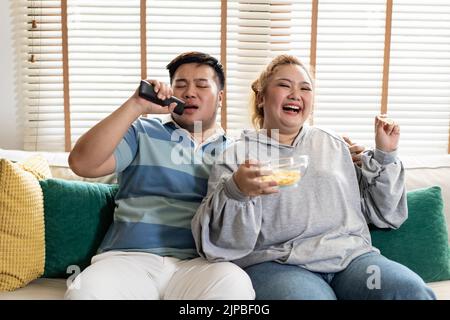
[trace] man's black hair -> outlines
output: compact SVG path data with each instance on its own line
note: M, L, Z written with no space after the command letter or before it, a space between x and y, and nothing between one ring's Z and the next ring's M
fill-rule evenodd
M210 55L205 53L192 51L193 52L187 52L179 55L170 62L166 67L169 71L170 78L170 82L172 83L174 75L176 71L181 65L189 63L197 63L203 65L207 65L213 68L219 80L220 90L224 90L225 79L223 67L218 60Z

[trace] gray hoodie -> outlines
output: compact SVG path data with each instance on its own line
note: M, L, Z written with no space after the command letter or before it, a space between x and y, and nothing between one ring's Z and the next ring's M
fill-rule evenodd
M378 250L372 246L368 223L384 228L398 228L407 218L406 190L403 165L394 152L386 153L379 150L365 151L362 157L362 169L354 165L348 147L340 136L316 127L304 126L292 145L283 145L261 133L247 131L216 160L209 178L208 192L192 221L192 231L199 254L210 261L232 261L242 267L268 261L297 265L315 272L337 272L343 270L355 258L364 253ZM271 158L270 154L282 157L304 154L309 156L309 167L296 188L281 188L277 194L248 197L241 193L231 175L246 158L264 160Z

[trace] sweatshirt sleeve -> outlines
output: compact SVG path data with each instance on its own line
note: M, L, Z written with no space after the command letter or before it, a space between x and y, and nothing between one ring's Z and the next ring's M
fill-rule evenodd
M389 228L396 229L408 218L407 202L405 182L405 171L402 162L397 158L396 151L388 153L375 149L366 151L362 156L362 166L356 169L360 188L362 212L365 216L367 222L371 223L380 228Z
M192 232L196 243L198 253L209 261L215 262L224 261L232 261L243 257L249 254L254 249L261 226L262 214L260 197L248 197L241 193L234 181L232 175L237 166L230 166L226 164L214 164L209 180L207 196L203 200L194 217L191 223Z

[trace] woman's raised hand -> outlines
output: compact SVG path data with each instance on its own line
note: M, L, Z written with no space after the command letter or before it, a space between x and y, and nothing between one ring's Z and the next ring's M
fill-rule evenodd
M386 152L390 152L395 151L398 147L399 140L400 136L400 128L398 124L393 120L388 118L384 113L375 117L375 136L376 148L382 151Z

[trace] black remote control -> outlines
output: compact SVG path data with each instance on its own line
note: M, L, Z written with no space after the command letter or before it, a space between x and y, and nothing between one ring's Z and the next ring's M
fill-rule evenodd
M184 111L185 103L185 102L173 96L167 99L163 100L158 98L157 95L154 90L153 86L148 82L144 80L141 80L139 88L139 96L149 101L162 106L167 106L176 101L177 105L174 110L174 112L179 115L182 115Z

